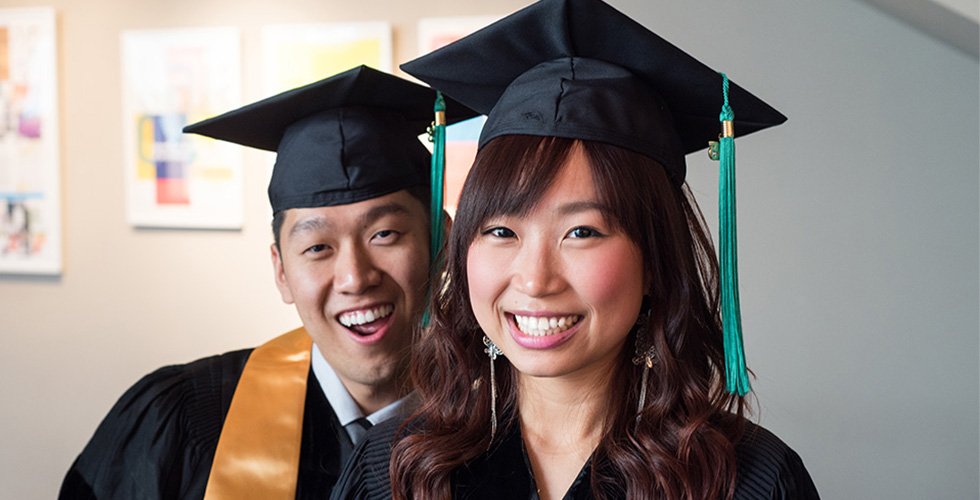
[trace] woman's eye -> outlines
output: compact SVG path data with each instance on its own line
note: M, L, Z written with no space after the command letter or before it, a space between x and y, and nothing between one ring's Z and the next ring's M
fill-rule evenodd
M586 238L599 237L603 235L600 232L594 228L585 226L581 226L573 229L568 233L570 237L575 238Z
M516 236L514 232L508 228L504 227L493 227L483 232L484 235L488 235L493 236L497 238L512 238Z

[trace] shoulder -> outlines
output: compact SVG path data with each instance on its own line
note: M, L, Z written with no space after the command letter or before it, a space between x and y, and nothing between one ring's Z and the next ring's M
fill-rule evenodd
M767 429L751 423L747 423L744 436L736 446L737 480L734 498L738 500L777 499L793 500L798 499L810 500L819 498L814 484L799 455L785 443Z
M224 416L227 412L234 390L251 350L247 349L200 359L190 363L163 367L145 376L125 392L111 409L69 471L62 486L61 498L121 497L148 498L175 497L198 483L195 471L208 470Z
M357 447L335 487L331 500L378 500L391 498L389 467L392 449L404 422L397 418L382 422L371 428Z
M246 349L208 357L184 364L165 366L145 376L130 388L119 400L106 418L134 424L154 426L167 425L179 426L186 431L191 445L216 445L216 440L236 387L252 349Z
M125 392L110 411L98 430L108 425L144 426L157 427L164 425L176 425L185 427L192 432L210 430L199 427L217 425L216 432L220 432L220 425L227 410L244 367L252 350L246 349L200 359L189 363L165 366L143 377Z

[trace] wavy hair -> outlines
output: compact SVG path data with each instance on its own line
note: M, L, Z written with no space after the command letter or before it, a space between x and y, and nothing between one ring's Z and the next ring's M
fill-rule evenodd
M735 445L744 430L745 399L725 391L723 344L719 311L718 266L711 240L699 209L685 184L670 182L664 169L652 159L608 144L552 137L512 135L495 138L481 149L465 183L448 243L446 272L433 300L430 328L419 337L412 360L412 379L423 403L410 424L402 428L391 457L391 479L394 499L450 499L452 472L483 454L491 446L489 366L482 341L483 334L472 311L468 290L466 262L468 249L482 224L494 215L526 215L550 187L578 141L584 146L600 201L610 208L613 222L639 247L650 283L645 302L650 305L650 334L657 358L647 380L648 394L637 425L637 409L643 369L632 364L632 343L627 341L609 389L610 408L603 435L595 451L590 472L594 498L678 499L732 498L736 476ZM505 358L498 358L497 373L499 434L518 424L516 371Z

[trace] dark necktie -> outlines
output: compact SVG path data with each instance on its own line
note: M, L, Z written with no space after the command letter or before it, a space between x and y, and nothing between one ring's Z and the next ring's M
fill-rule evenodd
M370 421L363 417L361 417L345 425L345 429L351 439L352 443L356 446L361 440L367 431L372 425Z

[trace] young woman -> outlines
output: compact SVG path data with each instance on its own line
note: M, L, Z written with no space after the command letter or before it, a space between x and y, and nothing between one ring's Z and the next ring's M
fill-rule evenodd
M449 240L445 281L433 300L431 328L418 339L413 358L413 380L424 406L408 423L374 429L341 479L335 498L443 499L447 498L810 499L818 495L799 457L771 433L746 421L744 391L726 391L726 377L733 369L724 349L718 262L697 205L684 184L684 155L717 136L723 86L746 119L741 128L750 132L786 120L779 113L599 0L545 0L402 68L488 116L477 157L463 189Z

